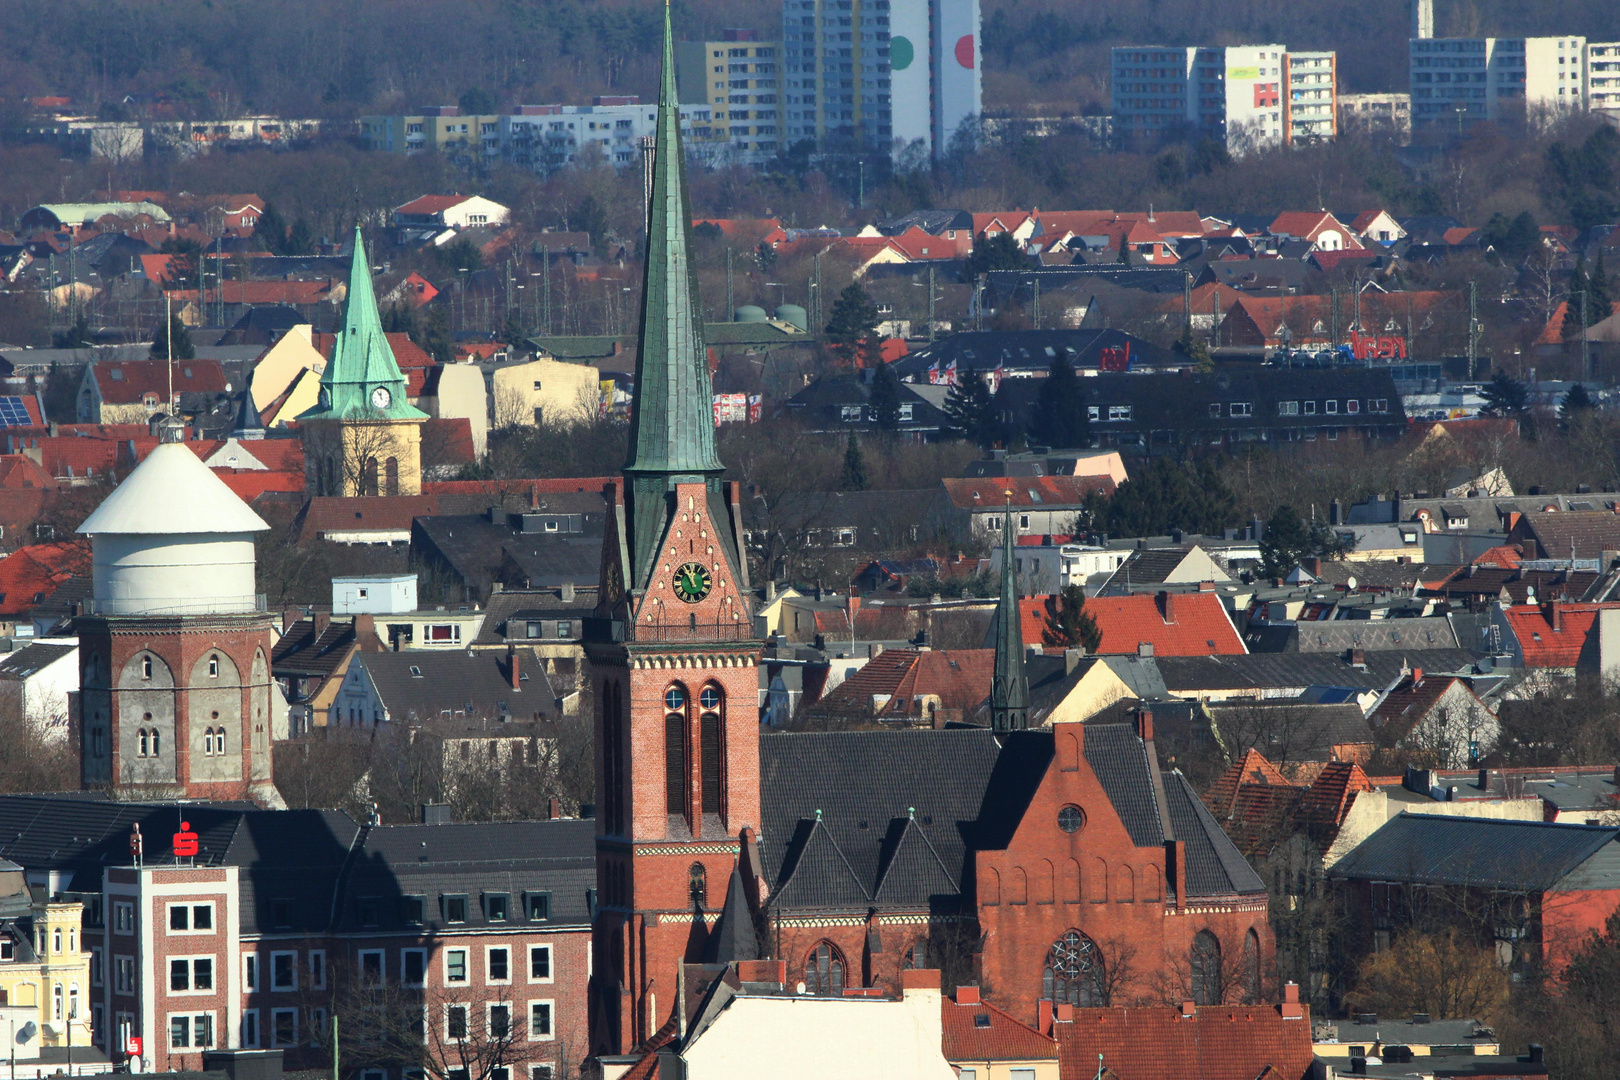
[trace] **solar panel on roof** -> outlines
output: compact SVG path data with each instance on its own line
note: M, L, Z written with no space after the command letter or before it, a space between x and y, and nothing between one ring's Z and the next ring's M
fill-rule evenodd
M16 396L0 396L0 427L19 427L32 426L33 422L29 416L23 398Z

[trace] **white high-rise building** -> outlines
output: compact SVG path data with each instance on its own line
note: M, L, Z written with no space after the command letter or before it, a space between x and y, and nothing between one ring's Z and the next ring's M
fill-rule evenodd
M1586 108L1586 40L1581 37L1535 37L1527 38L1414 38L1409 41L1411 109L1414 129L1443 123L1461 127L1474 122L1577 111Z
M787 146L811 139L823 146L846 139L858 145L899 154L918 147L931 156L943 151L964 122L975 123L981 110L978 0L783 0L783 128Z
M1586 102L1588 110L1605 113L1612 118L1620 119L1620 42L1588 42L1586 50Z
M1286 45L1271 44L1227 47L1179 48L1144 46L1115 47L1112 51L1112 109L1116 134L1127 143L1149 142L1179 133L1198 133L1223 143L1234 154L1284 142L1286 126L1284 100ZM1331 86L1333 53L1301 55L1328 58L1327 74ZM1328 120L1331 125L1332 102L1329 98Z
M1332 52L1287 52L1284 56L1284 115L1288 141L1292 145L1333 140L1337 134L1337 107L1336 54Z

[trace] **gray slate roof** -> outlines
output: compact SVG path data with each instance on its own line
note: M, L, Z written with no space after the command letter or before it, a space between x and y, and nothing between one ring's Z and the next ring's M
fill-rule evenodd
M34 643L17 650L0 660L0 679L22 680L32 676L51 664L76 651L76 646Z
M358 654L351 663L360 665L370 677L394 720L430 720L446 714L495 719L507 714L516 719L555 718L559 711L547 675L533 648L519 648L520 689L514 690L509 681L508 659L504 653L418 650Z
M1185 846L1188 894L1194 897L1203 896L1264 893L1267 887L1223 831L1178 769L1164 776L1164 787L1170 820L1176 836Z
M1462 649L1414 649L1407 651L1366 652L1366 671L1351 666L1342 656L1326 653L1271 653L1242 656L1156 657L1156 665L1165 684L1171 692L1212 691L1249 688L1331 686L1384 689L1400 674L1402 664L1438 674L1472 669L1476 654Z
M1537 891L1553 888L1602 852L1601 864L1582 876L1584 888L1620 888L1620 828L1433 815L1401 814L1377 830L1329 870L1330 878L1470 886L1517 891Z

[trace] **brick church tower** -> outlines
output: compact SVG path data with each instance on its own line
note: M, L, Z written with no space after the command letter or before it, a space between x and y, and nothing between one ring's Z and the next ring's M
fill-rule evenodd
M80 641L81 783L87 788L102 788L123 799L249 799L274 808L282 804L272 781L270 738L270 618L256 594L253 534L270 528L178 439L182 428L172 421L162 429L163 441L79 528L93 543L93 593L75 622Z
M695 287L687 257L689 223L669 18L667 9L629 461L624 465L624 496L606 531L599 605L587 638L596 698L597 908L593 937L592 1046L596 1053L624 1052L664 1024L676 1006L678 967L702 959L743 844L759 827L758 659L761 645L754 638L737 485L725 483L714 445L710 379Z

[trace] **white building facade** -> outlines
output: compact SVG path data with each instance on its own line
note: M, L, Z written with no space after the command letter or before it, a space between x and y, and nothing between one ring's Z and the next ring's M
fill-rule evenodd
M1227 47L1177 48L1150 46L1115 47L1112 51L1112 110L1117 135L1128 142L1148 142L1194 130L1221 143L1235 154L1285 142L1286 45L1272 44ZM1330 86L1334 53L1300 54L1312 61L1309 99L1311 123L1315 124L1315 94L1321 90L1314 61L1326 58ZM1327 123L1332 124L1332 99L1328 99Z
M1470 123L1541 114L1562 115L1585 108L1587 43L1583 37L1533 37L1529 38L1477 38L1459 39L1415 38L1410 41L1411 116L1414 129L1445 123L1462 126Z

